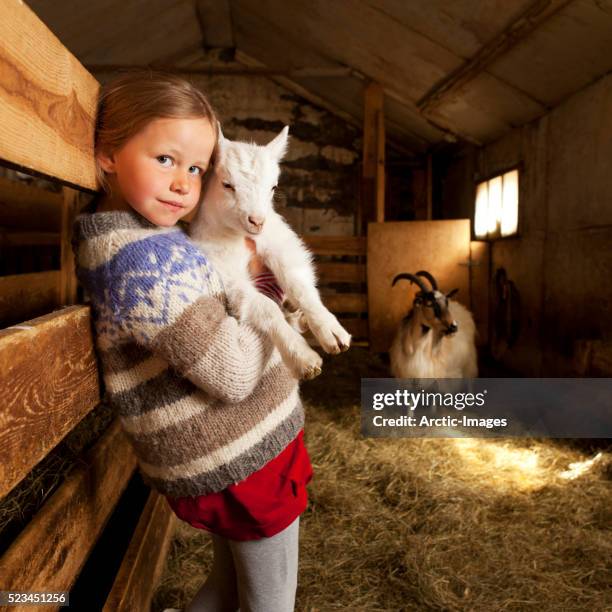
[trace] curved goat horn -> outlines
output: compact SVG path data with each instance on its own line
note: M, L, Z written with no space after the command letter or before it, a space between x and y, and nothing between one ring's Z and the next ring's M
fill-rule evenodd
M398 280L405 279L409 280L419 286L424 293L428 293L429 291L424 285L420 278L412 274L406 273L402 273L395 276L391 285L394 286Z
M431 285L432 290L438 290L437 282L433 276L428 272L424 270L421 270L416 273L417 276L421 276L427 278L429 282Z

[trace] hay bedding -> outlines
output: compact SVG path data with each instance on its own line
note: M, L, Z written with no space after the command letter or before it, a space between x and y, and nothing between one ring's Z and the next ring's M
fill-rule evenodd
M367 611L456 610L491 611L589 611L612 610L612 514L609 453L603 451L592 464L584 463L589 456L564 444L532 440L362 439L359 432L358 390L360 376L386 376L386 366L363 350L352 349L349 354L326 362L325 375L303 386L303 394L307 404L307 442L316 474L310 486L310 507L302 517L299 584L296 611L324 612L336 610ZM152 610L184 605L199 587L210 568L212 553L207 534L180 523Z

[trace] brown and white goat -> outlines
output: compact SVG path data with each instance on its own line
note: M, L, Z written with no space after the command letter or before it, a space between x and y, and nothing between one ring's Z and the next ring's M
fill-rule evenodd
M398 378L475 378L478 374L475 341L475 326L471 312L461 304L450 299L458 290L454 289L446 295L439 291L435 278L427 271L418 271L416 275L405 273L396 275L391 286L403 279L409 280L420 288L413 301L412 309L402 321L390 349L391 374ZM429 280L430 288L425 285L422 278Z

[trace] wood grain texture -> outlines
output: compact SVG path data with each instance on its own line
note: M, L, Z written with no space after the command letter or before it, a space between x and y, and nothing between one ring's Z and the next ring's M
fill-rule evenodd
M74 306L22 323L23 327L0 330L0 497L8 493L99 401L100 389L91 328L89 306Z
M324 284L336 282L359 283L366 283L366 268L365 264L340 263L316 262L316 266L318 279L320 284Z
M0 321L16 320L20 318L22 320L28 319L41 312L50 311L57 306L59 297L59 287L60 275L59 271L44 272L5 276L0 278Z
M61 239L61 251L60 256L61 262L59 294L59 300L62 305L69 305L75 303L77 296L77 280L75 270L75 266L74 255L72 247L72 229L75 218L78 213L79 203L79 192L69 188L65 187L63 193Z
M26 4L17 0L4 0L0 22L0 144L0 159L78 187L95 190L96 184L93 150L96 103L99 85Z
M333 294L324 294L321 296L324 304L329 310L335 313L358 313L367 312L368 306L367 295L364 293L335 293Z
M21 230L49 232L60 232L62 198L61 194L55 193L12 180L0 176L0 226L9 230Z
M86 457L83 465L75 469L14 542L0 561L0 572L3 589L10 590L47 591L69 590L73 584L136 467L135 455L116 420ZM10 610L41 611L58 610L58 606L18 606ZM92 610L97 606L92 602Z
M368 338L368 323L367 319L349 318L342 317L338 319L343 326L352 336L352 340L362 340Z
M336 236L312 236L306 235L301 237L311 251L316 255L366 255L366 237Z
M368 310L370 346L373 352L388 351L401 318L410 310L415 291L414 286L407 281L402 281L392 288L392 279L400 272L414 273L420 270L427 270L435 276L441 290L448 291L454 288L460 288L456 300L469 307L469 281L468 266L470 250L470 219L455 220L373 223L369 225L367 266L368 282Z
M474 316L477 327L477 344L480 346L487 346L489 337L489 310L490 306L489 293L490 265L490 243L483 241L471 241L470 246L470 297L471 309Z
M13 231L3 232L0 232L0 245L7 247L32 246L52 246L60 244L60 234L56 232L38 232L32 231L18 232Z
M165 498L155 491L151 491L112 588L103 608L103 612L132 612L138 610L149 610L154 592L162 572L168 550L176 523L176 519Z

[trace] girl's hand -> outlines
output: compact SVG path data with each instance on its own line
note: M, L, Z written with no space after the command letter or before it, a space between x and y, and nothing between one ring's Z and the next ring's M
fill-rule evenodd
M257 255L255 242L246 236L245 241L248 248L251 252L252 256L249 263L249 272L253 277L264 272L268 271L261 258Z

